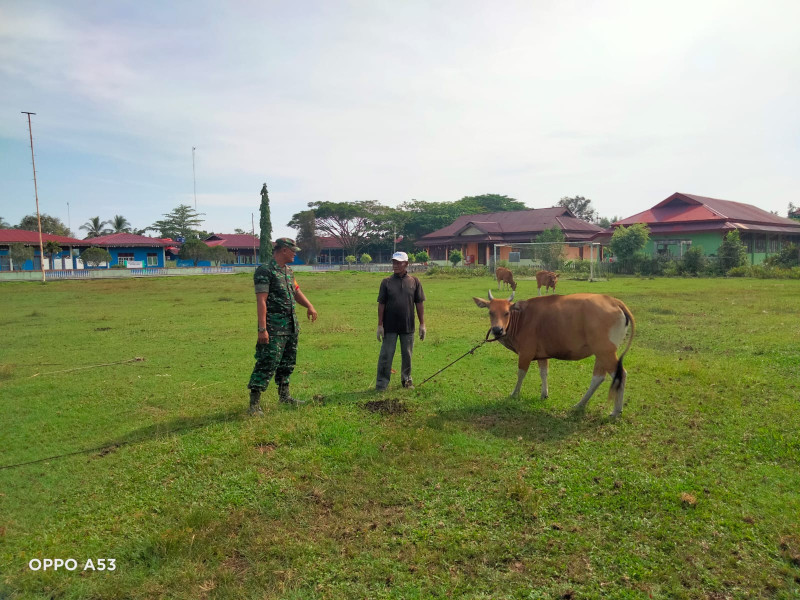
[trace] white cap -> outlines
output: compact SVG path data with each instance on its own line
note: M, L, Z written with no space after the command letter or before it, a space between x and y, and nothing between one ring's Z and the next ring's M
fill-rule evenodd
M392 260L395 260L403 262L408 262L408 256L405 252L400 251L396 252L392 255Z

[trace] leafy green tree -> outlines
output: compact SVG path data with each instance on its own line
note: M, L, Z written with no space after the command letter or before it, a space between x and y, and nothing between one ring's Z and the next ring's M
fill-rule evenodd
M202 235L204 232L198 228L203 221L200 217L205 214L196 212L191 206L182 204L169 213L163 215L164 219L157 221L145 229L159 232L160 237L175 239L181 237L187 240L194 238L207 237Z
M104 262L110 265L112 258L109 252L105 248L95 247L90 247L82 252L80 255L80 260L86 265L97 267Z
M458 250L453 250L449 252L448 260L452 263L453 267L457 266L459 262L461 262L463 258L462 253Z
M342 202L314 202L307 204L314 213L316 231L336 239L347 253L354 255L372 239L385 235L385 216L388 209L376 201L368 201ZM300 229L302 214L296 213L288 224L291 228Z
M44 250L45 254L49 257L50 263L50 269L54 268L54 257L62 252L62 248L57 242L53 241L49 241L44 244Z
M261 191L260 218L260 238L259 259L261 263L269 262L272 258L272 230L268 192L266 183L264 183Z
M800 206L793 205L795 203L789 202L788 208L787 217L796 220L800 220Z
M60 236L73 237L71 230L58 218L42 213L41 218L42 232ZM36 214L24 216L15 229L31 231L38 231L38 223Z
M189 260L193 261L193 265L197 267L197 262L201 260L208 260L210 255L210 248L202 241L196 238L192 238L186 240L181 246L178 257L183 260Z
M362 264L367 264L372 262L372 258L370 254L365 253L360 256L359 261Z
M301 249L300 256L304 263L309 264L316 264L319 251L321 246L320 241L316 234L316 222L314 210L307 210L296 214L293 220L296 223L298 231L297 238L297 244Z
M215 246L208 248L208 259L214 263L218 266L223 263L228 263L232 261L232 256L230 252L224 247L220 245Z
M485 194L477 196L472 196L464 197L455 203L463 212L460 214L469 214L488 213L523 210L527 209L527 206L522 202L504 195L494 194Z
M579 219L589 222L593 222L596 216L596 212L591 204L591 200L581 196L576 196L574 197L563 197L559 200L558 205L568 209Z
M120 215L115 215L112 219L106 222L111 226L111 233L131 233L131 224L124 216Z
M415 261L419 263L426 263L430 260L429 256L427 252L423 250L424 251L421 251L415 255Z
M239 228L235 228L234 231L235 234L238 234L242 235L247 233L243 230L244 229Z
M109 221L101 221L98 215L92 218L79 228L87 231L87 235L85 239L89 239L102 236L111 232L103 227L109 223Z
M608 229L615 222L619 221L621 217L615 216L611 218L603 217L598 219L596 222L597 225L605 229Z
M707 259L701 246L691 246L684 254L682 258L682 267L684 272L694 275L697 275L705 269L707 265Z
M344 259L348 264L348 265L352 266L352 264L356 262L356 257L353 255L346 255Z
M9 245L9 256L12 261L12 269L21 271L26 261L34 259L35 253L33 247L20 243L13 243Z
M649 229L644 223L636 223L628 227L620 226L613 233L609 246L615 256L622 260L630 259L638 252L644 248L649 239Z
M718 254L720 266L723 273L727 273L730 269L746 265L748 261L746 246L742 243L739 230L733 230L726 235L718 250Z
M558 269L563 258L566 252L565 235L562 229L556 226L544 231L532 241L545 245L533 246L533 256L535 260L541 261L545 269L552 270Z
M10 229L11 225L0 216L0 229Z

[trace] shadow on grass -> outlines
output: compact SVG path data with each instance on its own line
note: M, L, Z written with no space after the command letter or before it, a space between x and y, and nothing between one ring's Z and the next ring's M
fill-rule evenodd
M478 404L456 409L441 411L434 417L428 419L427 425L434 429L444 429L448 424L457 423L500 437L512 439L521 439L527 442L544 443L559 441L575 435L594 431L613 422L607 418L595 413L568 411L560 413L548 408L526 406L518 399L506 398L495 402Z
M95 453L100 457L104 457L121 447L137 444L176 434L181 434L218 423L244 420L245 416L244 410L238 407L210 414L191 417L181 417L164 422L154 424L134 430L128 433L97 446L23 462L5 465L0 465L0 470L9 469L78 455Z
M152 424L132 431L106 443L103 447L110 448L141 443L176 434L185 433L211 425L219 423L244 420L247 416L246 412L241 406L219 411L215 413L186 417L180 417L167 421Z

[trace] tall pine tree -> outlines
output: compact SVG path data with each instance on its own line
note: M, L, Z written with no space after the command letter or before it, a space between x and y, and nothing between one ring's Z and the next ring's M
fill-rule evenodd
M260 242L259 259L261 263L269 262L272 258L272 228L270 216L269 199L266 183L264 183L261 191L260 220Z

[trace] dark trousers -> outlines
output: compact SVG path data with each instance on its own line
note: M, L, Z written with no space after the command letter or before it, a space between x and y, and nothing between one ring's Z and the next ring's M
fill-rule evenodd
M398 337L400 341L401 355L401 382L404 384L411 379L412 356L414 341L414 333L401 334L388 332L384 334L378 362L377 374L376 389L381 390L387 388L390 381L392 364L396 348Z
M290 335L271 335L268 344L257 344L255 354L256 362L248 386L250 390L265 391L273 375L277 384L288 383L296 362L298 334Z

